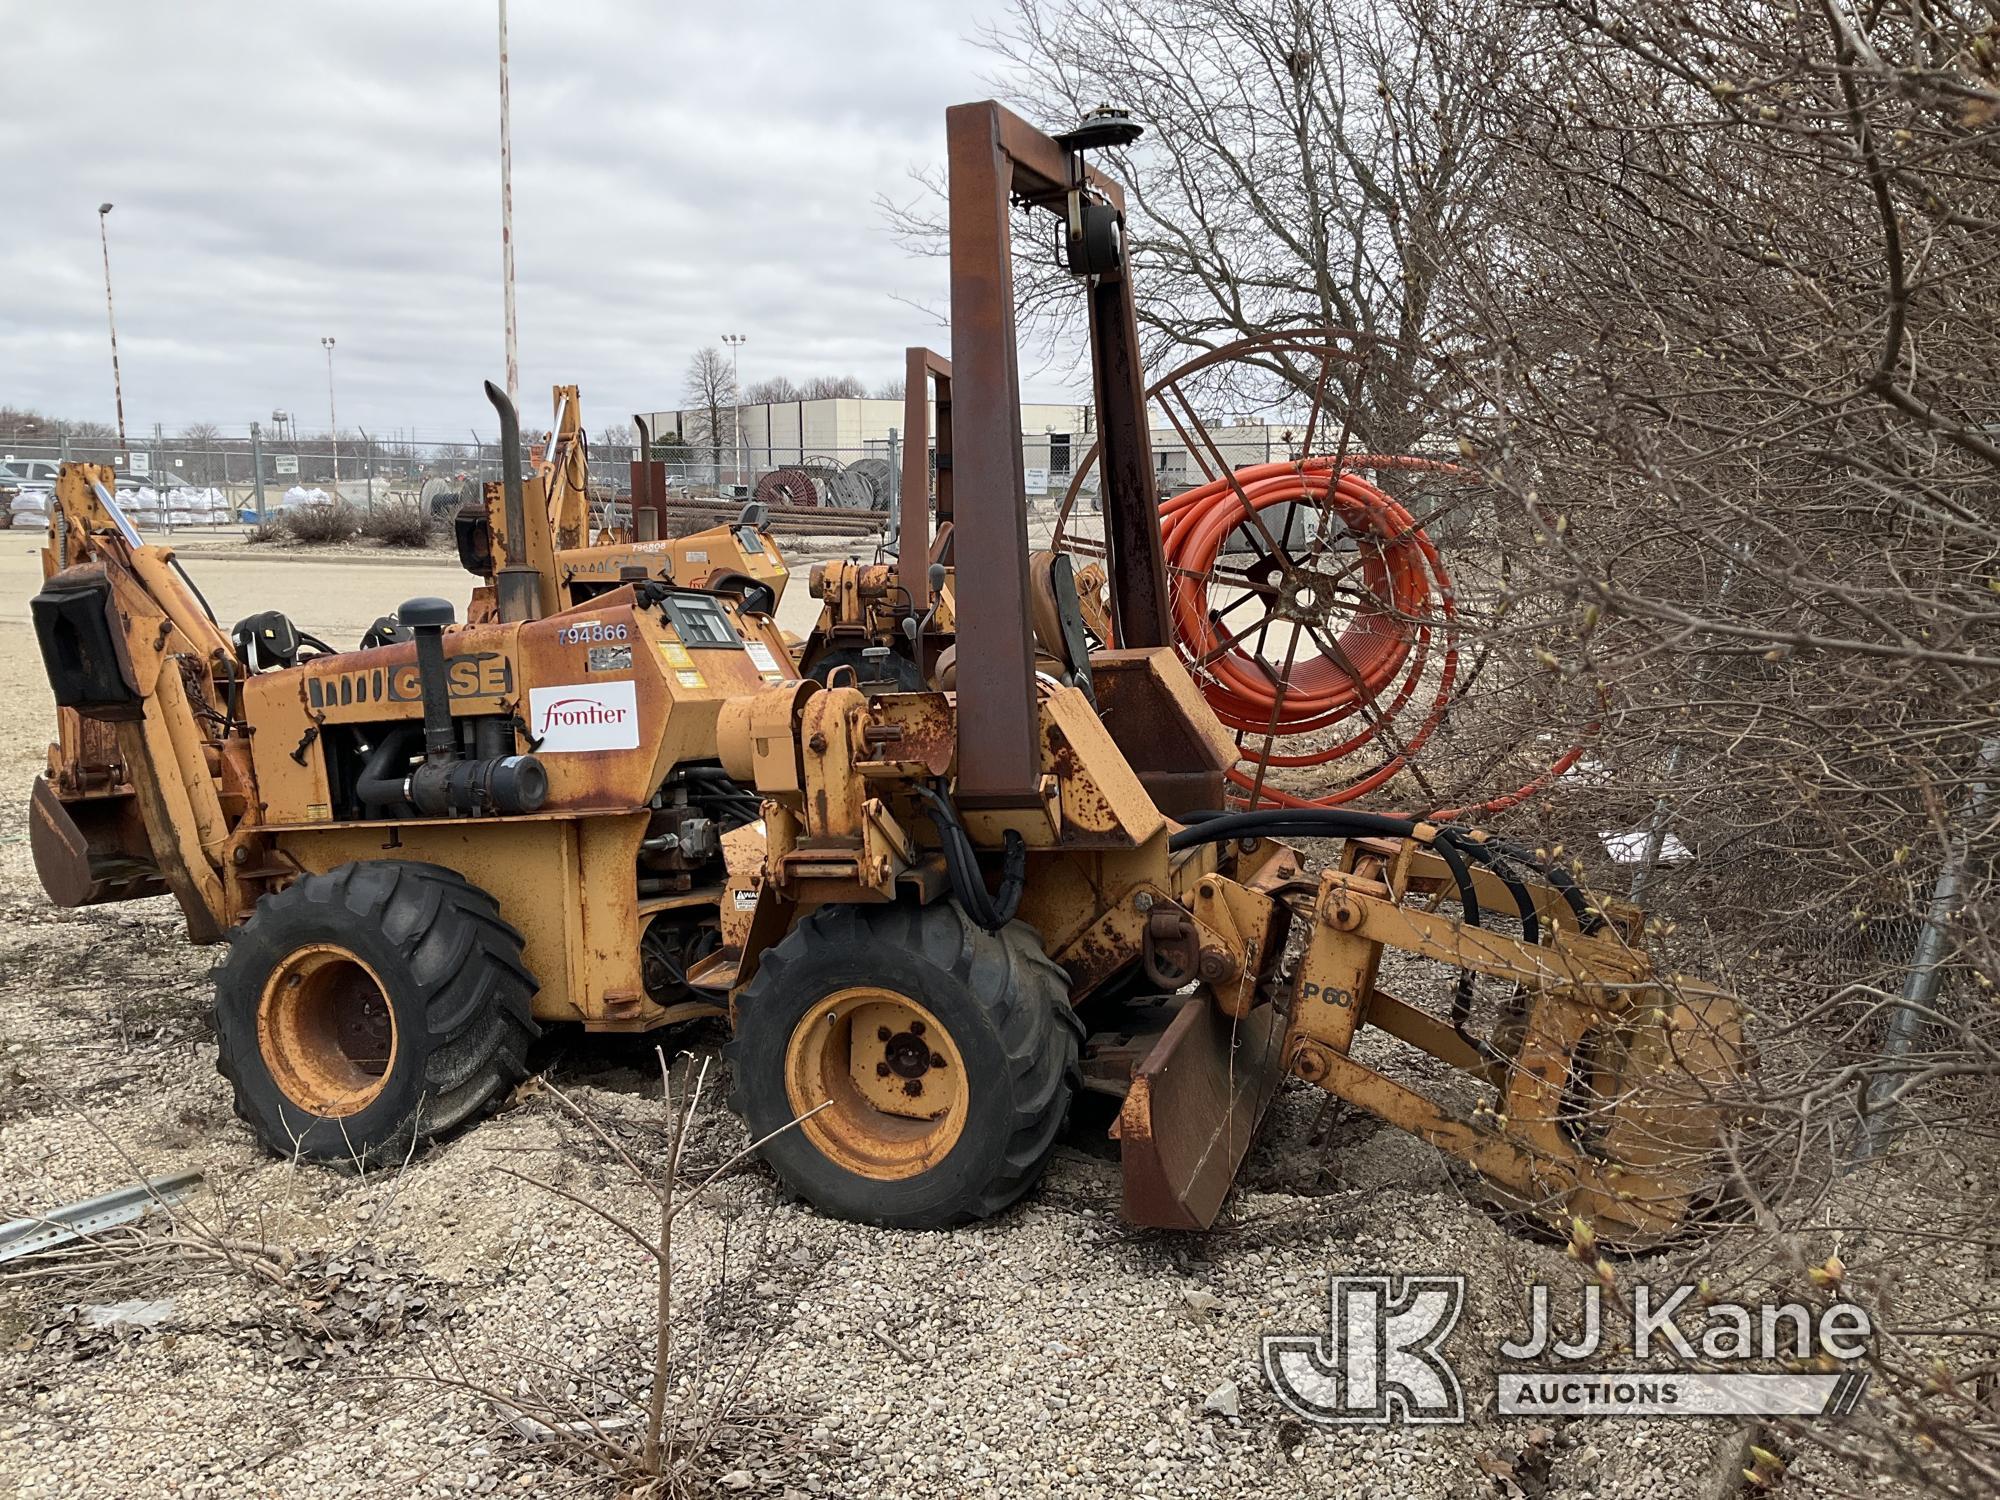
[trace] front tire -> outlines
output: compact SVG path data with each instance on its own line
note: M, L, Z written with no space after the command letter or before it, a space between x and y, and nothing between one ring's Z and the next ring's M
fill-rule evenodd
M735 1036L725 1049L736 1084L731 1104L757 1138L779 1131L761 1152L788 1187L826 1214L887 1227L944 1228L997 1214L1027 1192L1044 1170L1078 1086L1082 1028L1068 1000L1068 980L1027 925L1015 921L995 935L977 927L954 901L927 906L830 906L813 913L767 954L738 1002Z
M522 938L500 916L494 898L446 868L409 861L368 861L309 876L259 901L250 919L235 934L217 980L218 1069L234 1088L236 1111L271 1152L318 1162L370 1167L402 1159L414 1146L466 1122L525 1077L527 1045L540 1033L530 1010L537 983L522 963Z

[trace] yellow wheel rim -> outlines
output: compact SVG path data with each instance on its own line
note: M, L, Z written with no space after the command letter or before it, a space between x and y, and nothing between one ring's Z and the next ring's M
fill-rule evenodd
M854 986L826 996L795 1025L784 1060L786 1089L793 1114L805 1118L799 1128L823 1155L847 1171L879 1181L910 1178L934 1167L950 1153L964 1130L970 1092L962 1058L948 1031L926 1007L897 991Z
M378 976L366 963L338 944L316 944L294 950L274 969L261 994L257 1015L258 1042L265 1065L281 1091L302 1111L324 1118L348 1117L364 1108L381 1093L394 1066L398 1041L394 1014Z

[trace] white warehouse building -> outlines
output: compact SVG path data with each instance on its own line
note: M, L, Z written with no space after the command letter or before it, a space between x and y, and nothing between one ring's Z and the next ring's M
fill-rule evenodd
M707 411L683 408L644 414L656 442L677 438L700 451L697 463L725 479L738 472L747 478L813 459L848 464L862 458L888 458L892 442L903 441L904 404L900 399L828 398L725 407L713 457L706 450ZM1039 478L1044 489L1060 492L1094 441L1094 413L1088 404L1024 403L1021 409L1024 466L1033 491ZM1293 457L1299 433L1290 427L1256 421L1211 422L1210 436L1231 468ZM1201 479L1203 465L1194 461L1176 429L1162 422L1152 432L1156 469L1165 488Z

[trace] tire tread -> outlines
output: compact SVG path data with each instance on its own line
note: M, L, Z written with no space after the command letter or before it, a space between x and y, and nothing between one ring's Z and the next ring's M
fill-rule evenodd
M292 1142L271 1139L244 1101L253 1076L262 1072L254 1034L242 1037L229 1022L223 998L232 986L260 981L244 972L251 939L280 936L309 908L336 908L344 913L340 920L371 923L403 953L418 984L426 1030L424 1089L416 1110L374 1141L350 1143L363 1167L400 1159L413 1141L439 1136L482 1114L527 1074L526 1050L540 1032L531 1010L537 983L522 963L522 935L502 918L495 898L453 870L428 863L385 860L351 863L322 874L309 875L258 901L217 973L217 1070L231 1084L234 1109L276 1153L291 1154Z

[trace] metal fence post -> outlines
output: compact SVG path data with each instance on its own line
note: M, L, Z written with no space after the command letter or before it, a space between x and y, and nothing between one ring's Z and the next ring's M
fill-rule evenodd
M889 427L887 441L888 463L892 489L887 499L889 522L882 546L886 549L895 547L900 537L901 506L899 502L899 495L902 469L898 428Z
M366 508L370 513L373 509L373 464L372 441L364 430L356 426L363 443L362 451L364 466Z
M1924 1023L1934 1014L1949 943L1948 929L1960 911L1972 831L1985 815L1995 773L2000 770L2000 737L1990 737L1982 743L1965 814L1948 830L1945 855L1934 885L1924 924L1914 942L1900 998L1890 1015L1880 1056L1885 1066L1870 1078L1865 1097L1863 1131L1854 1151L1857 1164L1882 1154L1894 1139L1893 1112L1905 1060L1913 1050Z
M267 518L266 499L262 466L260 426L254 421L249 425L256 515L259 526L265 524Z

